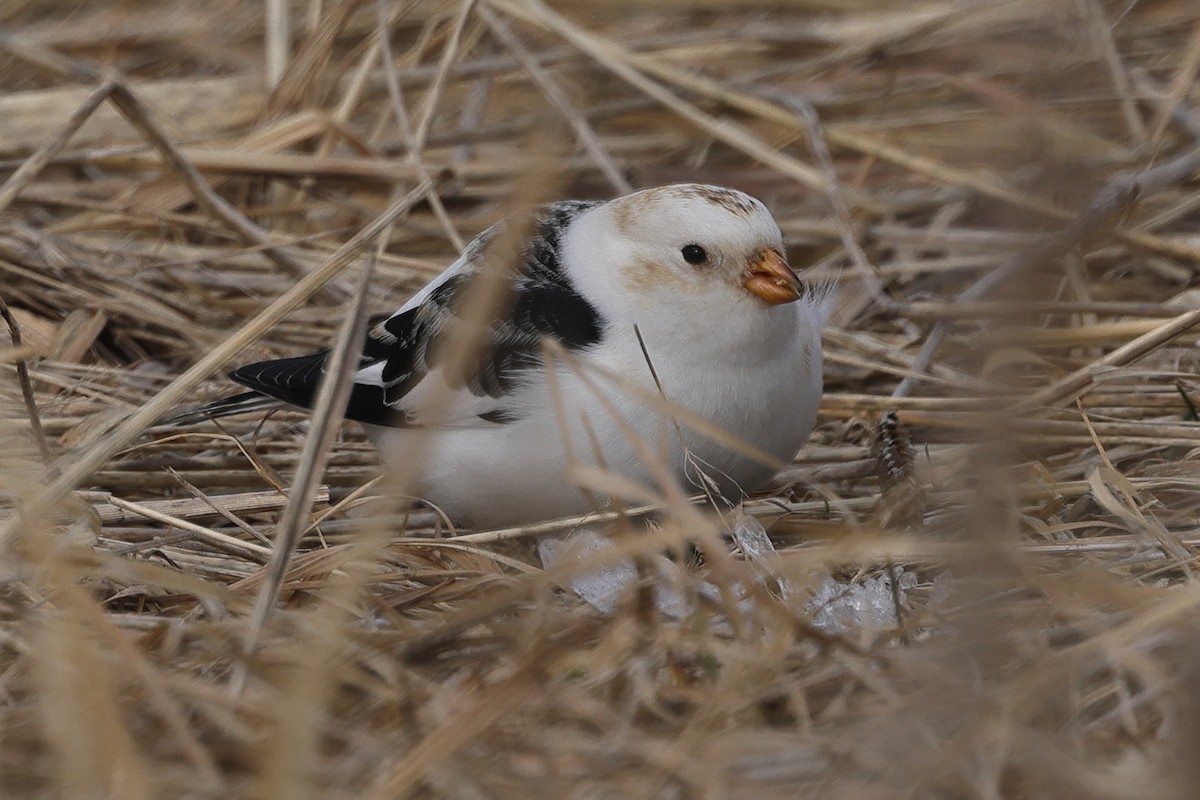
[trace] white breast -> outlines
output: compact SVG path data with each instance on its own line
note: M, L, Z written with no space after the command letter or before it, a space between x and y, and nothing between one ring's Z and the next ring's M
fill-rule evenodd
M652 461L663 463L677 480L685 477L685 449L727 495L760 487L774 472L774 468L715 442L690 425L653 408L625 386L601 373L608 371L645 392L659 393L633 328L609 331L602 345L586 354L580 373L563 366L556 370L558 404L548 383L539 381L521 392L522 419L513 423L432 433L417 493L442 508L457 522L475 527L494 527L592 511L589 499L567 477L571 464L600 466L657 492ZM776 308L764 320L728 319L697 316L692 323L663 325L649 319L639 323L649 357L667 398L783 463L791 460L814 426L822 385L819 308L815 301L806 300ZM404 430L372 428L372 437L390 458L403 458L413 432ZM715 337L712 325L723 326Z

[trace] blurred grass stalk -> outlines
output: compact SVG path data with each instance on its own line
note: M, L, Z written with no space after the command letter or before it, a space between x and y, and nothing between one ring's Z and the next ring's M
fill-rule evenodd
M1196 784L1197 536L1194 297L1200 10L1194 3L1019 2L543 3L538 0L308 4L21 3L0 8L0 290L27 334L20 346L0 345L0 576L0 791L6 797L528 797L532 793L571 797L1186 797ZM231 357L323 347L354 290L342 272L381 236L371 310L390 310L455 256L463 240L500 217L564 195L594 196L678 179L734 184L764 198L780 220L793 261L840 285L840 306L826 335L827 395L815 439L782 474L777 491L743 508L768 525L776 555L767 569L721 539L732 522L695 505L663 474L657 487L633 487L598 469L573 473L598 497L618 495L629 508L598 523L613 547L543 570L531 543L579 527L581 520L453 537L436 513L405 511L410 473L378 476L371 450L353 428L304 449L311 428L295 413L161 436L146 429L179 400L227 388L209 378ZM917 582L895 596L905 633L871 624L832 634L801 601L903 572ZM869 445L880 413L892 409L915 445L906 475L923 509L888 507ZM293 485L301 459L329 462L290 516L296 545L271 579L264 565L282 506L252 496ZM572 595L574 579L631 562L637 585L605 616ZM58 476L41 457L14 367L23 358ZM494 282L473 297L478 321L503 300ZM664 614L654 593L669 583L687 613ZM251 650L243 647L256 598L268 598ZM576 369L564 353L548 353L553 369ZM664 507L647 525L645 500Z

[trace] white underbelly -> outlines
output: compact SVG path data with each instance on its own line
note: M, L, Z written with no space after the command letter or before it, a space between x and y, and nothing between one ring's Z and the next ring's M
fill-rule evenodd
M526 415L513 422L443 430L429 434L422 448L409 447L414 431L375 428L370 431L378 445L385 430L390 459L404 458L406 451L424 450L414 492L445 511L457 523L476 528L504 526L584 513L606 507L611 499L606 491L583 492L576 479L593 480L597 469L610 472L661 497L660 477L665 473L692 494L702 491L696 470L702 470L722 493L734 499L761 486L775 473L777 464L789 462L812 430L820 394L819 347L816 364L809 364L811 353L796 354L796 361L737 372L722 369L720 381L695 374L661 374L665 394L714 426L720 420L725 431L775 460L775 465L716 441L683 415L672 417L623 388L592 375L592 384L573 375L560 375L559 394L564 412L554 410L549 393L529 397ZM650 380L636 380L641 390L656 398L658 390ZM672 387L686 383L686 397L677 397Z

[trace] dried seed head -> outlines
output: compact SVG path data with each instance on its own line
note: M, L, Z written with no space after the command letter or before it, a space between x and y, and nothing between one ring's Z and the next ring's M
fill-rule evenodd
M920 527L923 516L923 491L915 476L915 451L907 431L895 411L888 411L881 416L877 426L873 452L876 462L876 472L880 482L881 498L877 514L883 527L900 527L909 528Z
M873 450L877 463L876 467L882 490L885 495L896 485L911 480L914 469L915 453L908 433L895 411L888 411L881 415L877 426L876 439Z

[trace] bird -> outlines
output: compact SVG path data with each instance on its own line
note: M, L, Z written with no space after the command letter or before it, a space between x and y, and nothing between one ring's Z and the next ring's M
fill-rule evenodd
M610 507L614 499L579 481L581 468L592 467L624 480L623 486L659 487L665 473L690 492L734 504L770 480L780 464L790 462L812 433L823 388L821 333L830 292L803 283L787 262L781 230L763 202L734 188L684 182L637 191L606 201L563 200L536 207L523 229L510 217L481 232L443 272L366 333L344 416L363 425L386 467L419 452L416 495L444 512L458 527L488 529L580 515ZM308 355L264 361L235 368L228 377L250 390L177 416L179 424L288 405L311 408L330 351ZM481 324L478 346L455 357L447 343L462 328L471 288L506 232L523 242L506 274L508 295Z

